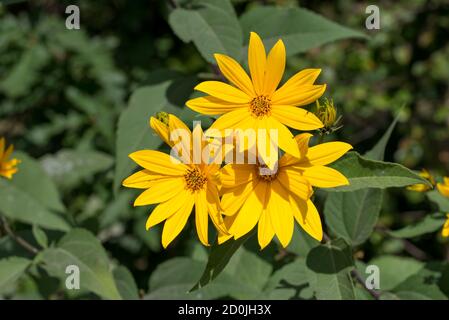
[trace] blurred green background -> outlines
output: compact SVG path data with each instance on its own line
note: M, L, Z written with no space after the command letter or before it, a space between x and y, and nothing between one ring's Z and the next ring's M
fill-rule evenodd
M152 83L155 73L168 69L188 76L212 73L213 69L203 58L192 43L186 44L176 37L166 20L172 1L116 0L76 1L36 0L32 1L3 1L0 5L0 136L5 136L15 147L38 159L61 190L69 219L96 234L112 257L130 270L140 289L146 290L149 276L161 262L179 255L205 255L203 248L199 248L192 228L184 231L175 246L162 252L158 232L146 232L144 227L149 208L131 208L135 192L122 190L116 196L112 191L117 120L135 88ZM369 40L352 39L335 42L289 58L287 64L289 74L306 67L323 68L319 82L329 84L325 96L334 100L345 126L336 133L338 139L351 143L361 153L370 149L386 129L402 106L404 111L388 147L385 160L400 163L412 169L428 168L438 175L449 175L449 3L443 0L375 1L381 11L381 30L365 30L365 8L372 2L356 1L249 1L233 1L238 16L253 6L267 4L288 5L296 3L343 25L368 34ZM379 224L394 229L432 212L432 205L425 200L423 195L401 190L388 192ZM402 253L404 243L374 234L360 253L365 259L383 253ZM59 297L51 288L52 280L31 276L13 296L18 297ZM91 151L93 166L72 178L58 160L73 156L63 153L64 148L87 155ZM417 239L416 244L432 256L443 259L449 253L441 240L435 241L435 233ZM81 30L65 29L65 6L76 3L81 9ZM261 254L272 262L281 264L276 246L272 245ZM27 285L36 286L38 290L27 289ZM29 233L24 226L23 237Z

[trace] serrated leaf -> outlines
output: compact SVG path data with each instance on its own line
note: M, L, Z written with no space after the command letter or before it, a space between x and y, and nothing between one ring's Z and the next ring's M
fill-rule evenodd
M293 55L322 45L337 40L348 38L367 38L364 34L360 32L340 25L306 9L295 7L282 7L264 6L253 8L241 16L240 21L243 30L244 38L248 39L249 33L253 31L257 32L261 37L267 47L271 47L277 40L281 38L285 44L287 55Z
M31 260L25 258L17 257L12 256L4 259L0 259L0 293L2 289L14 283L24 272L30 264Z
M113 270L113 274L116 285L119 292L123 300L139 300L139 294L138 289L132 274L127 268L123 266L119 266Z
M419 236L425 234L437 231L443 226L446 220L446 217L440 214L434 214L432 215L428 215L423 219L415 224L409 225L401 229L396 230L387 232L388 234L394 237L401 238L411 238Z
M113 162L113 158L109 155L105 153L93 150L85 151L72 150L68 149L63 149L52 155L45 155L41 160L41 164L43 168L52 178L58 186L64 189L69 189L75 187L84 180L88 179L92 180L95 174L104 171L112 166Z
M337 239L312 249L308 255L306 261L308 278L310 285L314 292L317 299L322 300L355 300L354 288L350 274L351 270L354 266L351 249L343 239Z
M73 229L63 237L58 243L56 247L49 248L41 252L37 259L43 262L43 266L50 275L60 278L64 283L67 277L66 270L67 266L74 265L78 267L80 271L80 285L81 289L88 290L95 293L101 297L108 299L121 299L112 274L108 257L103 247L97 238L85 229Z
M364 189L352 192L334 193L330 193L325 203L324 212L327 224L336 235L345 239L353 245L357 245L361 244L367 240L371 234L377 221L382 203L382 190L378 189Z
M419 183L431 186L428 181L409 169L399 164L387 162L370 160L366 159L355 152L350 152L329 166L339 171L348 178L350 185L336 188L332 188L326 189L326 191L343 192L351 191L368 188L375 188L384 189L394 187L403 187Z
M209 62L215 64L214 53L219 53L231 56L238 60L240 55L243 40L241 28L233 7L229 0L195 0L190 9L178 8L173 10L169 16L169 24L177 36L185 42L193 42L203 57Z

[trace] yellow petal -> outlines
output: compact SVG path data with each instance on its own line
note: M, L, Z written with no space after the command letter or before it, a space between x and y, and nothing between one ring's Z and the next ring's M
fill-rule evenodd
M226 164L221 170L221 178L222 186L226 188L230 188L235 187L244 183L248 183L255 178L255 166L251 164Z
M353 148L350 144L342 142L330 142L326 143L323 143L309 148L306 159L301 159L301 165L305 163L316 166L317 165L326 165L331 163L335 161L341 157L351 149Z
M251 193L255 188L259 180L254 180L249 183L240 185L230 190L226 190L223 194L221 201L221 206L223 210L223 214L227 216L231 216L235 214L241 207Z
M156 174L148 170L144 169L133 174L124 180L122 183L123 186L131 188L148 188L151 186L150 182L166 178L170 178L171 176Z
M166 220L162 233L162 244L165 249L176 237L177 237L184 227L189 217L193 207L194 203L194 197L188 197L186 202L182 208Z
M169 117L169 122L170 140L172 143L172 152L180 158L183 163L188 164L192 164L192 133L185 123L174 115L170 114Z
M442 236L445 237L449 237L449 213L447 216L447 219L443 227L442 232Z
M220 99L210 96L201 97L192 99L186 102L186 105L191 109L199 113L209 115L217 115L222 114L233 111L240 108L246 108L249 106L246 104L242 104L230 103Z
M130 158L142 167L151 171L157 173L174 176L183 176L188 168L185 164L182 164L179 160L164 153L158 151L150 150L142 150L133 153L129 155Z
M3 155L3 157L2 161L7 161L10 157L12 153L14 150L14 146L11 144L6 150Z
M224 222L222 215L223 211L220 204L220 200L218 191L217 186L209 182L207 185L205 199L206 203L211 220L218 232L226 235L229 234L227 227Z
M212 124L210 128L206 132L206 136L216 136L213 131L217 131L221 132L219 136L224 136L226 129L240 128L239 126L241 122L245 120L246 118L250 116L247 109L237 109L237 110L230 112L223 115Z
M287 153L295 157L300 158L300 152L297 143L289 129L288 129L281 123L273 117L267 117L268 125L271 129L277 130L278 134L278 142L274 141L273 143L278 146Z
M208 235L208 211L206 197L206 190L201 190L197 192L196 191L195 195L195 221L198 237L203 245L209 246Z
M257 184L255 189L250 194L245 202L242 206L237 215L234 222L228 231L235 236L233 238L237 239L243 236L252 230L257 223L264 208L265 203L266 191L268 184L261 182Z
M305 203L304 200L290 198L290 202L293 214L295 219L298 223L303 229L305 231L316 240L321 241L323 237L323 233L320 215L317 210L312 201L309 200Z
M279 132L274 129L270 128L270 121L268 118L264 118L258 121L257 142L257 149L259 160L261 159L264 164L271 170L274 170L278 161L279 151L278 149L279 145L279 138L278 136Z
M248 63L253 84L257 95L263 94L266 64L266 54L264 46L262 41L258 35L254 32L251 32L250 37L248 49Z
M311 166L313 167L306 168L303 173L303 176L309 181L312 186L323 188L329 188L346 185L350 185L348 179L341 173L334 169L323 166Z
M151 116L150 121L150 126L156 133L167 145L172 146L172 144L170 140L169 127L156 118Z
M189 197L191 197L191 193L187 192L181 192L174 197L169 200L162 203L156 206L149 216L146 223L146 228L147 230L156 225L169 218L174 214L180 210L187 202Z
M293 76L281 87L277 91L276 95L281 96L285 95L289 92L295 91L300 92L303 86L312 86L319 75L322 69L304 69L297 73Z
M284 72L286 59L286 55L285 46L282 40L278 40L269 53L267 58L266 65L265 77L264 86L264 94L270 97L274 93L282 78Z
M272 226L268 210L263 210L263 211L258 223L258 241L262 251L271 241L273 238L275 234L274 230Z
M272 110L272 116L282 123L292 128L300 130L315 130L323 127L323 123L311 112L304 110L304 109L291 106L274 106Z
M214 56L217 62L219 69L228 80L249 96L255 96L255 92L251 80L245 71L240 65L239 63L232 58L226 55L220 54L215 54Z
M288 154L284 154L281 158L279 164L282 167L288 166L299 162L301 158L305 158L308 152L308 147L309 141L310 139L313 135L309 133L303 133L295 136L295 139L297 143L299 151L300 151L300 158L292 156L293 155Z
M185 182L184 178L172 178L170 179L165 179L159 181L149 189L141 193L136 199L133 206L141 206L158 203L164 202L176 196L185 190Z
M438 189L441 194L446 197L449 197L449 186L445 185L441 183L438 183L437 186Z
M279 183L279 182L275 180L271 184L272 188L268 205L268 209L270 220L276 235L284 248L287 247L291 240L293 234L294 228L294 219L290 208L289 197L288 191L283 188Z
M239 89L232 86L223 82L217 81L204 81L196 86L195 90L201 91L205 93L225 101L232 103L242 104L251 102L251 97L247 94Z
M228 233L226 234L224 233L218 232L217 243L220 245L230 239L234 236ZM229 229L232 225L237 215L233 215L235 216L228 216L224 218L224 223L227 229Z
M288 190L302 199L307 200L312 194L312 189L311 185L307 179L303 175L302 177L301 171L294 169L290 167L282 167L279 172L278 179L283 186Z
M281 91L279 90L274 92L271 101L273 105L279 105L302 106L307 105L317 100L322 96L326 89L326 85L307 85L300 87L300 90L294 87L289 87L286 89Z
M0 162L4 161L3 160L3 156L5 149L5 141L4 137L1 137L0 140Z

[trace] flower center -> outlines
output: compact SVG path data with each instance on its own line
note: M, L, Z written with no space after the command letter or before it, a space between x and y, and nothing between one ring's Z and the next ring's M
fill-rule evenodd
M255 117L262 117L266 115L270 115L271 113L271 100L265 96L261 95L253 99L250 103L250 110L251 114Z
M189 169L186 172L184 176L187 185L187 189L191 190L192 191L197 191L203 188L207 181L207 177L196 167L195 168Z
M269 169L268 166L263 164L264 165L259 165L259 167L257 169L257 175L259 179L266 182L270 182L276 179L279 173L279 171L276 167L274 170Z

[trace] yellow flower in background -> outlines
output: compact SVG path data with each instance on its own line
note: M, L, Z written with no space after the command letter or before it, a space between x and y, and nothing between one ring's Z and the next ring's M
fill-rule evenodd
M11 144L7 149L6 146L6 142L4 138L2 138L4 137L0 138L0 176L2 176L8 179L12 179L12 177L18 170L17 166L20 162L20 160L13 158L14 159L9 159L14 149L13 145Z
M430 190L432 188L431 187L425 184L417 184L409 186L408 185L407 190L409 190L419 192L426 192ZM435 184L435 180L431 173L427 170L426 169L422 169L419 175L423 178L429 181L433 187Z
M170 155L155 150L142 150L129 154L130 158L143 168L123 181L123 186L132 188L147 189L135 199L134 206L142 206L154 204L158 204L150 215L146 223L147 230L165 220L162 235L162 244L165 249L179 234L186 224L194 206L195 208L195 223L199 239L205 245L209 245L208 238L208 227L209 217L217 229L223 233L227 233L221 214L218 186L219 182L219 164L192 164L192 161L182 162ZM191 157L192 143L192 131L179 119L174 115L168 114L167 124L153 117L150 120L150 125L163 140L178 152L182 152L184 157ZM188 133L188 141L182 140L170 141L170 133L178 129ZM201 128L198 126L194 129L193 136L197 133L202 134Z
M446 197L449 197L449 177L444 177L443 179L443 183L438 183L437 186L438 189L441 194Z
M340 172L324 166L339 158L352 148L349 144L341 142L330 142L309 148L308 144L311 134L302 134L295 137L301 156L296 158L286 153L279 161L279 165L275 171L268 169L265 165L255 164L228 164L221 169L222 193L222 206L226 224L230 235L220 234L218 243L222 243L233 236L236 240L245 235L258 225L258 239L261 249L265 248L276 234L283 248L289 245L292 237L294 228L294 219L310 235L321 242L323 234L320 216L316 208L310 198L313 192L312 186L327 188L350 184Z
M449 237L449 212L447 215L447 219L443 227L442 232L442 236L445 237Z
M299 158L299 151L292 134L286 126L300 130L314 130L323 127L322 123L313 113L297 107L312 103L322 96L327 85L315 85L314 83L321 71L320 69L306 69L297 73L278 89L284 72L286 60L285 46L282 40L278 40L267 56L263 43L258 34L251 32L248 50L248 62L251 79L241 65L231 57L221 54L214 54L220 70L231 84L217 81L205 81L196 86L196 90L206 93L206 96L189 100L185 105L200 113L210 115L224 114L214 122L210 129L217 129L223 134L226 129L265 129L268 135L268 129L275 129L278 133L278 147L287 152Z

